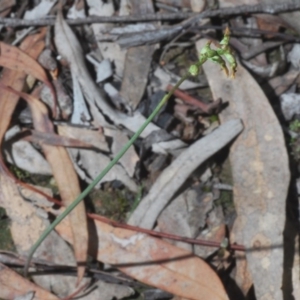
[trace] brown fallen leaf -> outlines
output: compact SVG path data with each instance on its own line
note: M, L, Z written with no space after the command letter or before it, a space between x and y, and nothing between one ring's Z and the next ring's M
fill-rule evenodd
M19 95L12 95L10 92L2 91L0 97L0 141L2 141L4 135L10 123L12 114L17 104L19 99ZM20 49L28 54L31 58L36 59L44 47L44 42L45 30L42 30L40 33L33 35L27 37L23 42L20 47ZM15 90L20 91L22 90L25 82L26 73L20 68L19 70L15 70L4 68L4 69L1 75L1 83L7 86L11 87Z
M45 83L51 90L55 97L55 92L53 87L47 77L46 73L39 63L34 58L22 51L18 48L4 43L5 42L0 42L0 65L6 68L17 71L23 71L29 74ZM42 32L46 30L42 29Z
M243 66L239 65L235 81L219 75L219 67L209 62L203 66L215 100L219 98L230 104L221 114L222 123L238 116L242 119L245 129L230 149L230 156L234 185L234 200L237 216L232 233L233 242L241 243L248 249L246 253L247 265L241 266L241 260L237 261L237 275L236 279L243 292L247 293L251 283L248 277L252 277L256 295L258 299L283 299L281 290L283 270L283 249L284 241L283 232L285 224L285 212L287 193L290 181L289 163L284 139L281 127L268 100L257 83ZM204 46L207 41L201 40L196 43L198 51Z
M11 269L0 263L0 287L1 285L0 293L0 297L4 299L13 299L17 297L25 294L30 291L34 291L34 300L58 300L59 298L47 291L41 288L28 280L24 278L16 272Z
M98 220L94 220L94 223L90 223L90 229L94 236L90 241L90 254L97 258L99 261L113 265L128 275L144 283L185 298L197 300L206 300L229 299L218 276L211 268L208 264L188 251L176 247L163 240L148 236L148 235L131 230L114 227ZM69 228L63 220L56 228L60 235L71 242L71 233Z
M43 144L41 146L46 157L52 169L53 175L57 183L63 204L67 207L80 194L81 190L80 191L79 181L71 160L65 148L58 146L54 146ZM88 238L86 217L85 212L84 203L82 202L69 214L69 218L73 234L75 256L78 264L78 284L83 277L85 270L85 264L87 257L87 242ZM48 116L48 112L46 107L43 103L32 96L27 94L15 91L10 88L0 85L0 88L18 95L27 101L31 110L33 119L34 127L39 129L40 132L50 133L54 133L53 125Z

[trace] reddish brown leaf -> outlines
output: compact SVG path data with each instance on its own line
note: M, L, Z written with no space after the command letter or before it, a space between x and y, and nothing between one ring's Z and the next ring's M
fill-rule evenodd
M36 60L29 55L22 51L18 48L4 43L5 42L0 42L0 49L1 53L0 58L0 65L9 69L17 71L22 71L27 73L40 80L46 84L51 86L47 78L47 76L44 70Z
M96 256L99 261L114 265L128 275L138 280L148 284L185 298L197 300L207 300L228 299L227 295L221 282L216 273L200 258L185 250L176 247L163 240L130 230L114 227L98 220L94 220L94 224L90 223L91 232L98 235L91 239L89 249L94 252L90 254ZM71 232L67 222L62 221L56 228L59 233L67 240L71 243Z
M19 99L19 96L6 91L2 91L0 95L0 141L1 141L9 125L11 118L11 116L16 106ZM39 34L28 36L23 42L20 47L26 53L33 59L37 58L40 53L44 47L44 41L45 31L41 31ZM21 70L13 70L5 68L2 73L1 80L0 80L2 84L12 87L14 90L21 91L23 88L26 76L25 72ZM0 59L2 56L1 52Z
M52 84L50 83L44 70L34 57L18 48L4 43L5 42L0 42L0 65L8 69L20 72L24 72L27 74L29 74L43 82L50 88L55 97L55 93ZM39 54L42 50L38 49L33 52ZM45 30L41 30L41 36L44 36ZM26 40L23 45L27 45L28 41Z

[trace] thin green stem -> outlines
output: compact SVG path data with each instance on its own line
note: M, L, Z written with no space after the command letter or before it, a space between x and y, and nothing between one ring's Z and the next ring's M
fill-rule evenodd
M77 206L92 190L95 187L120 159L133 144L140 135L158 113L163 106L169 99L177 88L181 85L181 83L189 77L190 73L188 72L183 76L169 92L167 95L165 95L155 109L143 124L115 157L107 166L94 180L69 206L65 209L63 213L56 218L54 222L49 225L41 235L40 237L30 250L24 269L24 275L27 276L28 272L28 268L31 260L34 254L37 249L54 228Z

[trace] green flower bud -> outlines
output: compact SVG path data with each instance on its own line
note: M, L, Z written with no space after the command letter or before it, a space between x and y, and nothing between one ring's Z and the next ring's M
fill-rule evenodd
M210 48L211 42L210 40L203 48L200 53L200 57L203 56L207 58L209 58L217 55L217 54L216 50L214 50Z
M224 56L228 62L231 70L231 77L234 78L235 76L236 71L237 67L237 63L235 58L233 54L229 52L228 53L224 53Z
M220 65L222 70L225 72L225 73L227 77L229 73L228 71L228 67L227 69L226 63L222 57L217 55L218 56L215 56L210 58L208 58L212 61Z
M199 69L197 65L191 65L189 69L189 73L193 76L197 76L199 73Z
M226 27L224 34L224 36L220 43L220 45L227 45L225 46L229 45L230 36L230 32L228 27Z
M224 36L220 43L214 43L217 50L211 49L211 45L212 41L210 41L204 46L200 52L198 66L203 64L208 59L220 65L222 69L228 77L229 73L225 60L221 57L224 56L228 63L231 71L231 77L234 78L236 71L237 67L237 63L232 51L229 45L230 37L230 32L228 26L224 32ZM196 65L192 65L189 70L190 74L194 76L198 74L198 68Z

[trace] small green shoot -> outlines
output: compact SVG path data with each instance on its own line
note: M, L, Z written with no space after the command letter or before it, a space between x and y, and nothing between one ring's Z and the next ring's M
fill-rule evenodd
M220 121L219 120L219 119L218 115L214 114L210 116L209 115L209 120L211 123L216 122Z
M29 251L28 257L24 269L24 273L27 277L27 270L34 253L40 245L55 227L79 204L93 189L120 159L133 144L140 135L157 114L160 110L173 94L176 89L190 76L194 76L198 75L200 66L208 60L210 60L220 65L227 75L230 75L225 61L222 57L223 55L228 62L231 73L230 77L234 78L236 72L237 64L235 58L229 45L230 33L228 28L224 32L224 37L218 46L217 45L215 50L210 47L212 42L210 41L204 46L200 53L198 62L191 66L186 74L182 76L180 80L176 84L163 98L142 126L137 131L116 156L102 171L86 189L66 208L62 214L57 217L53 223L49 225Z

